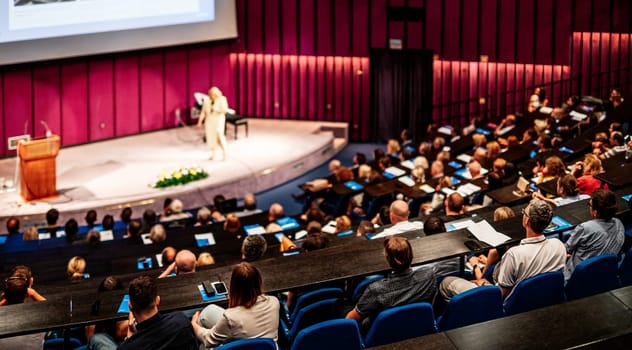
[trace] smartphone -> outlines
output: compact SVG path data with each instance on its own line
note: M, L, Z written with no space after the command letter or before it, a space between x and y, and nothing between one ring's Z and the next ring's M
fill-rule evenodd
M203 280L202 285L205 291L208 296L212 296L215 295L215 290L214 290L210 281L204 281Z
M282 241L282 239L284 235L284 233L280 232L275 234L274 235L280 244Z
M287 251L282 253L282 255L286 257L289 256L296 255L300 254L300 250L293 250L291 251Z
M224 282L214 282L213 281L212 286L215 292L215 294L220 295L224 295L228 293L228 291L226 285L225 286Z

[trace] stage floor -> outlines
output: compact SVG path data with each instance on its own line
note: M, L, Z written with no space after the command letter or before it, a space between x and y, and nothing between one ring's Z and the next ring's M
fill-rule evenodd
M100 218L107 213L117 216L123 206L133 206L135 217L148 207L159 211L162 207L162 202L166 197L179 198L184 202L186 208L194 208L210 203L215 195L222 194L227 198L242 197L245 192L257 192L269 189L298 176L322 164L333 156L347 144L347 123L249 119L249 136L245 138L245 129L240 128L237 141L233 137L233 128L229 125L227 139L228 160L208 160L210 153L203 140L203 130L189 126L64 148L60 152L57 161L57 180L58 198L26 204L16 191L0 193L0 220L4 229L4 222L8 216L17 216L24 220L41 220L46 211L55 206L61 213L60 222L68 217L74 217L83 223L83 214L90 208L98 209ZM195 164L202 166L209 174L208 178L180 186L158 189L149 186L163 170ZM0 178L13 179L17 163L15 158L0 159ZM221 159L221 153L218 149L217 159Z

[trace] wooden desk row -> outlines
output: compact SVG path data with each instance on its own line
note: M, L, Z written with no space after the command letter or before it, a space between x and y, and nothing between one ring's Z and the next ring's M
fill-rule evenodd
M388 271L389 267L383 256L383 240L366 241L359 239L343 245L335 245L327 249L286 257L281 257L263 260L255 263L261 270L264 281L264 290L269 293L279 292L336 281L340 281ZM90 324L102 320L122 319L126 316L116 313L124 291L117 291L98 294L95 290L89 291L71 286L65 293L56 295L45 302L9 306L0 308L0 337L30 333L61 327ZM229 285L232 266L226 266L200 271L194 274L158 280L158 286L162 301L160 310L167 311L195 308L204 305L197 287L203 280L222 281ZM418 265L466 255L472 251L465 246L465 241L473 238L467 229L463 229L450 232L410 239L414 254L413 264ZM574 225L590 219L585 200L556 209L555 214L561 216ZM508 244L523 239L524 231L517 222L520 216L511 219L491 224L499 231L509 235L511 239ZM625 203L620 199L620 210L626 210ZM481 218L491 215L491 211L487 211ZM98 300L98 311L94 306Z
M268 293L278 292L335 281L339 281L388 271L389 267L383 256L383 240L359 240L352 244L335 246L327 249L294 256L263 260L255 263L261 270L264 282L264 290ZM39 303L32 302L0 308L0 337L30 333L74 325L84 325L104 320L121 319L127 316L116 313L124 291L105 292L101 294L86 292L74 294L70 287L67 293ZM161 298L160 308L163 312L194 308L204 305L197 287L203 280L220 280L229 285L232 266L226 266L213 269L199 271L194 274L162 279L158 280L158 287ZM466 229L451 232L410 240L414 253L413 264L417 265L464 255L471 251L463 243L472 237ZM98 312L93 312L93 305L99 300Z

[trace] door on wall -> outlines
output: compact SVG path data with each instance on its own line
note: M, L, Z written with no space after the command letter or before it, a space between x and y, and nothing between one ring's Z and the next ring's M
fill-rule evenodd
M418 139L425 135L427 125L431 123L433 69L432 71L433 52L428 50L400 50L374 49L370 51L371 117L371 138L378 142L384 142L392 138L399 138L401 130L406 129L410 130L414 139Z

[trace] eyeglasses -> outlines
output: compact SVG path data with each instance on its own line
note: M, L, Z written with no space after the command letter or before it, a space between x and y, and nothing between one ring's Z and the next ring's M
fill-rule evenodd
M523 208L521 211L522 215L523 215L529 218L530 217L527 212L526 209L527 208Z

